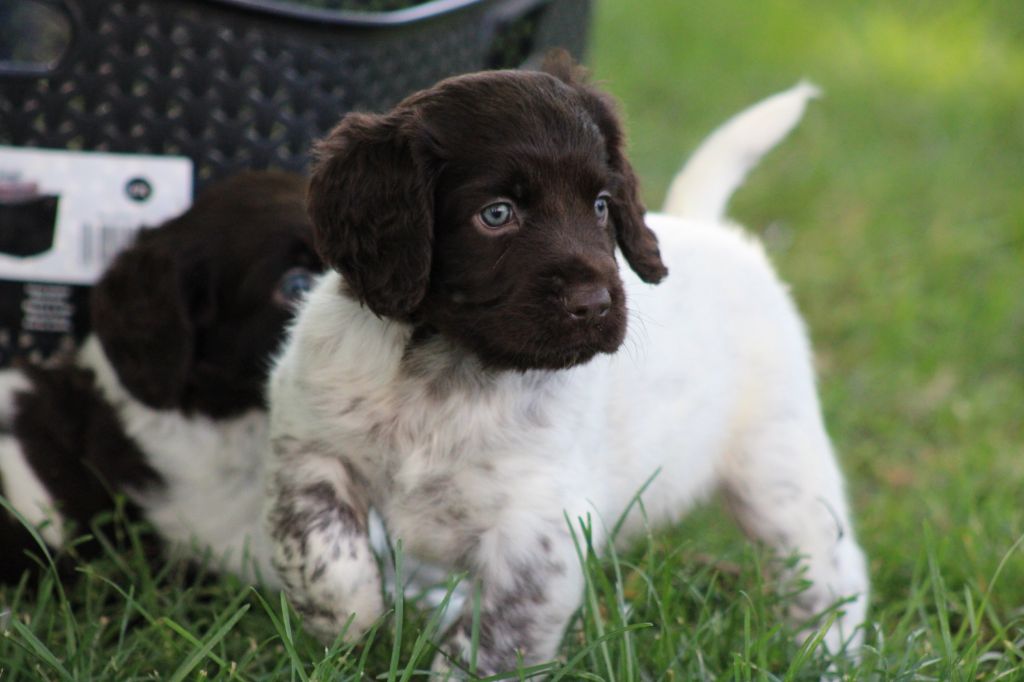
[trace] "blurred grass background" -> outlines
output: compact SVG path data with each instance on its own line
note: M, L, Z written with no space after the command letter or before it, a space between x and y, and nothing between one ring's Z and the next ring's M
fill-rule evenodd
M603 1L598 3L590 59L597 78L622 100L631 130L632 155L652 208L659 207L668 182L684 157L718 123L750 103L806 77L823 87L824 98L812 105L801 127L761 164L733 202L731 215L763 237L804 313L815 345L826 417L846 471L862 543L870 557L873 613L885 628L894 625L927 552L933 552L956 615L969 607L963 594L987 595L1001 618L1020 621L1024 612L1024 551L1016 550L995 587L989 584L1000 561L1024 532L1024 2L921 2L773 0L700 3ZM694 518L682 532L724 548L737 538L717 511Z
M622 101L630 131L632 156L653 209L685 156L720 122L755 101L807 77L826 91L791 137L765 159L733 201L731 215L763 238L806 317L816 350L824 410L845 470L861 542L869 556L873 588L867 649L860 663L804 655L783 623L785 604L762 577L766 554L748 545L714 502L679 527L648 538L628 555L587 562L590 590L581 617L571 629L557 674L564 680L805 679L1024 679L1024 551L1013 545L1024 536L1024 18L1021 1L723 0L712 2L597 0L589 61L597 78ZM417 650L425 616L386 617L379 630L354 648L339 644L327 651L301 633L275 594L259 594L231 579L193 581L172 563L154 573L139 552L94 563L64 594L48 577L37 595L0 588L0 603L15 614L0 636L0 679L299 679L422 679L415 670L430 664L430 646Z

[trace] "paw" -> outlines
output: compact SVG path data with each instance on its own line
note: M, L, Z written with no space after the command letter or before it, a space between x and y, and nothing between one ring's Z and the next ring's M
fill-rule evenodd
M836 548L827 562L827 570L811 565L812 584L799 598L792 611L793 618L798 622L806 621L834 606L838 601L845 601L836 607L838 614L821 641L831 654L842 652L849 656L856 657L863 642L863 626L866 616L869 586L864 555L856 543L849 539L844 539ZM798 634L801 644L818 632L817 627L806 627Z
M304 629L324 644L330 646L341 636L343 641L351 643L359 640L380 617L384 611L383 602L379 594L367 594L358 599L350 599L344 604L321 604L307 600L292 600L292 606L302 618L302 624Z
M505 671L492 671L482 670L478 668L471 673L469 663L471 652L471 641L458 629L437 653L432 661L430 682L441 682L447 680L454 682Z
M342 548L340 544L324 545L317 541L316 533L306 535L306 542L294 546L286 541L278 545L274 561L275 569L296 612L302 616L305 629L326 644L333 643L340 634L347 641L354 641L363 635L384 612L380 575L377 564L365 539L353 539Z

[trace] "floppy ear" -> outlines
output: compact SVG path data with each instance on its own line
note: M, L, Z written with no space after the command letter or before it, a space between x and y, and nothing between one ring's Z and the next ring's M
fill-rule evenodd
M207 268L198 263L185 264L174 258L157 244L145 243L144 239L120 254L91 292L92 327L120 381L137 398L153 408L172 408L180 404L188 383L195 351L196 324L214 314L213 288Z
M613 188L613 199L610 208L619 247L630 266L644 282L657 283L667 275L668 271L661 259L656 235L644 223L645 208L639 196L638 180L625 155L625 141L615 102L611 96L587 84L587 71L575 62L565 50L557 49L547 53L541 69L574 88L581 96L583 104L605 139L608 162L617 177L617 186Z
M350 113L327 137L316 145L308 197L309 212L313 223L317 249L324 261L343 275L353 294L378 316L409 317L426 294L430 274L433 234L433 201L429 185L414 158L408 125L397 115L381 116Z

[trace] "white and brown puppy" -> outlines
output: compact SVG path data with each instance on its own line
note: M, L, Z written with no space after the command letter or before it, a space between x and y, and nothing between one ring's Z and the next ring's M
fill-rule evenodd
M297 303L321 267L312 245L312 232L305 208L305 180L280 172L245 173L208 189L187 213L156 228L142 231L134 244L118 256L92 291L92 333L72 361L46 368L28 367L0 372L0 411L5 431L0 437L0 488L13 507L56 549L85 531L96 514L113 509L113 495L126 495L132 510L153 523L161 541L177 554L199 559L208 554L218 568L274 582L260 525L266 441L265 383L271 359ZM0 577L12 581L33 564L25 550L39 552L26 528L0 509ZM91 546L77 544L79 554Z
M550 660L582 595L583 578L567 519L590 518L597 548L640 490L646 515L654 522L671 522L720 487L745 531L781 551L803 555L810 584L795 607L797 617L809 616L844 598L852 599L825 640L834 652L848 639L856 645L868 587L864 561L851 527L841 477L822 421L806 334L797 312L758 244L718 218L745 171L798 119L807 91L792 93L788 120L763 131L749 120L703 152L705 171L678 192L705 198L703 222L653 216L646 221L611 98L585 83L565 57L550 60L543 72L488 72L449 79L404 101L384 116L351 114L319 145L309 193L318 251L334 269L318 281L300 312L270 380L272 445L268 525L279 575L308 628L325 639L360 632L382 613L378 571L367 537L367 508L378 509L391 536L415 559L469 572L481 592L476 673L487 674ZM460 667L468 660L473 617L467 610L451 629L434 668ZM619 537L639 530L644 522L634 506Z

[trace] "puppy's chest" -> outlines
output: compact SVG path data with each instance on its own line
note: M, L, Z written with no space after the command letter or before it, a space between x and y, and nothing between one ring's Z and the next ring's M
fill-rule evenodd
M457 563L488 523L489 518L508 505L508 488L497 484L502 477L499 472L500 468L483 462L462 462L429 458L414 454L397 463L392 478L381 487L373 502L381 514L393 540L401 540L407 551L416 556L443 563Z
M439 393L429 383L399 378L386 385L365 388L351 387L343 395L334 395L329 412L320 416L330 427L330 441L341 444L346 457L374 482L379 478L387 488L401 472L413 478L432 475L442 470L477 471L492 468L499 453L509 452L526 454L559 437L558 416L550 390L522 390L522 377L514 377L486 386Z
M385 491L372 503L380 511L392 540L401 540L408 555L436 564L464 569L472 563L471 554L480 548L483 536L496 535L514 542L533 535L531 527L547 524L557 528L563 525L563 510L574 508L577 500L584 499L595 488L588 480L580 451L563 445L539 450L502 451L495 460L441 461L413 456L401 463Z
M381 513L393 539L401 539L407 550L418 556L454 564L480 534L512 509L557 497L560 481L579 478L572 473L580 467L580 451L569 427L569 421L548 403L552 396L546 387L523 392L516 386L444 396L428 395L417 387L406 386L375 400L367 396L344 415L348 441L347 456L368 485L372 504Z

